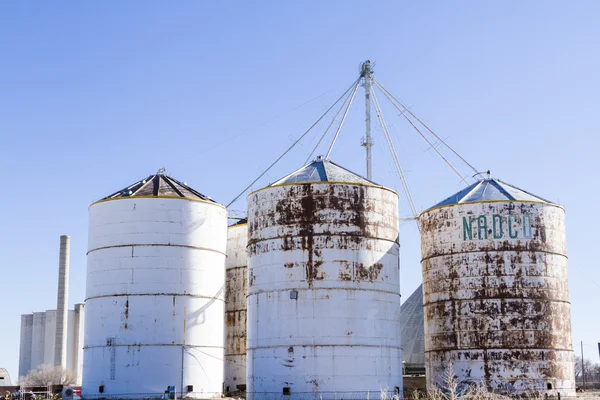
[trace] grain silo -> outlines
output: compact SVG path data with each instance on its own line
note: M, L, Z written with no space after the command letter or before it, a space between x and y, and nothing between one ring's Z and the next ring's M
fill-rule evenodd
M487 179L471 185L426 211L420 216L423 278L424 286L425 342L428 387L439 385L444 378L444 369L451 363L457 377L463 382L484 383L490 391L517 394L538 393L567 396L575 394L564 218L563 208L499 180Z
M225 330L226 334L225 345L225 380L224 389L226 393L242 391L246 389L246 324L247 266L247 249L248 239L246 218L228 227L225 292Z
M319 159L276 182L248 195L248 300L247 395L249 399L318 399L378 397L381 390L402 392L400 321L398 217L398 195L393 191L375 184L331 162Z
M203 397L221 396L223 380L224 336L224 278L227 220L225 208L176 179L159 172L133 184L91 205L89 211L89 230L83 382L83 397L159 397L171 386L184 396Z

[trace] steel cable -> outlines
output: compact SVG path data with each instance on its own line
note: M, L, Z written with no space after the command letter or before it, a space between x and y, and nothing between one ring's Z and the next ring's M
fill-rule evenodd
M374 91L371 88L371 93L377 116L385 136L390 151L395 165L401 180L402 185L408 201L414 218L417 219L417 226L420 232L420 227L418 223L418 213L415 206L403 171L396 153L394 145L388 130L384 119L382 113L379 103Z
M355 96L358 86L358 80L354 87L354 89L350 97L350 99L338 128L331 143L325 158L328 159L334 146L340 132L344 123Z
M336 113L334 117L328 126L316 145L313 149L312 151L307 158L304 164L306 165L311 159L330 129L341 112L344 108L346 104L350 97L350 94L344 101Z
M443 144L451 151L462 161L469 167L477 174L480 172L474 167L459 154L442 139L431 129L413 113L401 102L395 97L377 81L373 77L373 82L379 87L382 92L386 93L393 99L424 127L437 139Z
M316 122L312 125L280 156L264 171L253 181L238 195L226 206L228 208L236 201L249 189L261 178L289 152L320 122L335 106L341 99L345 97L348 92L360 81L360 77L353 82L350 86L329 108L318 118Z
M444 156L437 148L419 129L406 115L404 111L400 109L390 96L376 81L375 84L382 92L390 102L399 112L406 120L419 134L434 150L446 163L461 179L466 185L470 184L466 181L466 177L461 174ZM402 107L407 111L409 110L405 107Z

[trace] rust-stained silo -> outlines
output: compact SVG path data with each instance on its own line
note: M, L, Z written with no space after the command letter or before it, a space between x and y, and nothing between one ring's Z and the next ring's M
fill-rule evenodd
M487 179L475 183L422 213L420 217L424 297L426 365L428 386L432 387L441 382L445 367L451 362L458 379L467 382L483 382L489 390L519 394L530 392L567 396L575 394L564 218L564 208L496 179Z
M228 227L225 290L225 330L226 334L225 345L225 374L224 392L229 393L245 390L246 380L246 312L247 278L247 261L248 227L246 218Z
M398 196L394 191L377 185L329 161L319 159L261 190L248 195L248 268L249 278L248 295L247 398L252 399L318 399L379 397L381 389L402 392L400 320L398 217Z

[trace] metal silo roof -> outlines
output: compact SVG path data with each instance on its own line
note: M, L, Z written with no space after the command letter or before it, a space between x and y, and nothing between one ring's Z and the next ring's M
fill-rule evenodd
M268 186L274 186L299 183L326 182L356 183L380 186L375 183L331 161L318 157L316 160Z
M424 338L424 323L423 294L422 285L420 285L401 306L401 314L400 318L401 328L401 336L403 352L403 360L407 366L414 368L421 365L424 369L425 361Z
M178 197L195 200L201 200L215 202L212 199L170 176L166 175L163 170L155 174L151 175L101 199L100 201L111 200L123 198L140 197L167 197L169 198Z
M486 179L475 183L445 199L431 208L435 208L445 206L459 204L492 201L517 201L538 202L552 204L552 202L530 193L524 190L497 179Z

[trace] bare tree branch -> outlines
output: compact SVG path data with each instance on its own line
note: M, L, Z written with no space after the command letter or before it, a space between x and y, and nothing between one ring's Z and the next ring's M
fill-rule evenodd
M67 385L74 384L76 380L75 378L75 374L70 371L58 366L44 364L39 366L36 370L30 371L28 375L22 378L22 384L31 386L38 385L46 385L50 384L57 385Z

